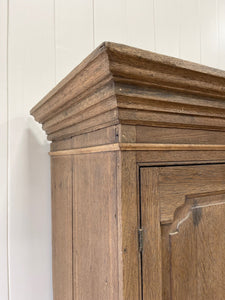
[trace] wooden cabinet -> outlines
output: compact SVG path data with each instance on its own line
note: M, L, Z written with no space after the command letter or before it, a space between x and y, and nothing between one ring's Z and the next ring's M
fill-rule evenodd
M54 300L198 300L225 299L225 94L225 72L122 45L107 42L102 44L32 109L31 113L43 126L51 143L52 205L53 273Z

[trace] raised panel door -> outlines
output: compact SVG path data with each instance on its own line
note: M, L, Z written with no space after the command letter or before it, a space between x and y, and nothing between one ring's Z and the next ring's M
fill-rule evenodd
M143 300L208 300L214 299L219 300L225 299L225 183L225 165L221 164L196 165L157 167L141 167L140 176L141 187L140 194L140 222L144 232L143 249L141 254L142 270L142 294Z

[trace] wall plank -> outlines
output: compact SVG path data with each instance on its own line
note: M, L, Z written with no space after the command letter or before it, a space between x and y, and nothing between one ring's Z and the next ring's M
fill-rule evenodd
M155 49L155 45L154 10L154 0L130 0L126 2L127 36L127 43L132 46L152 51L156 50Z
M199 6L198 1L194 0L180 0L180 36L179 40L180 46L180 58L191 61L195 62L200 63L200 54L201 50L200 45L200 33L199 10Z
M108 0L94 0L94 35L95 47L101 43L105 41L109 41L127 44L127 34L126 11L126 0L116 0L112 1Z
M156 52L176 57L179 57L179 42L180 20L180 9L179 0L155 0L155 23L156 45Z
M50 167L48 155L49 146L42 130L29 115L29 111L38 100L54 86L54 41L53 0L41 0L37 1L21 0L9 1L9 42L8 57L9 63L8 67L9 77L8 85L9 93L8 104L9 112L9 240L10 300L52 300L51 265L51 213L50 190Z
M153 51L155 50L155 42L154 19L154 0L132 0L128 1L124 0L109 1L99 0L94 0L94 30L95 46L97 46L104 41L111 41L121 43L140 48Z
M218 28L219 48L218 61L219 59L218 66L219 68L225 70L225 0L218 0Z
M199 6L201 31L201 37L200 41L201 45L201 63L209 66L217 68L219 63L218 54L219 41L218 32L218 1L216 0L199 0Z
M56 56L56 81L58 82L62 79L93 50L93 9L92 0L67 0L66 2L63 0L55 0L55 34Z
M8 120L7 97L7 37L8 7L8 0L0 0L0 65L0 108L0 246L0 300L8 300L8 227L7 223L8 213L8 170L7 171L8 164L7 158L8 146Z

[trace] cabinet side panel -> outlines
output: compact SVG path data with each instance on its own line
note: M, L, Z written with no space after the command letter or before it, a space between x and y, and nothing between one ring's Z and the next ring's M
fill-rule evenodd
M52 183L52 222L53 262L53 282L54 300L72 300L72 295L73 291L72 284L72 158L69 156L63 156L59 157L52 157L51 161Z
M117 226L118 222L117 205L117 156L116 152L104 152L100 153L84 154L74 156L73 195L73 251L74 259L73 263L74 275L74 300L98 300L103 299L112 300L119 299L118 257L118 237Z

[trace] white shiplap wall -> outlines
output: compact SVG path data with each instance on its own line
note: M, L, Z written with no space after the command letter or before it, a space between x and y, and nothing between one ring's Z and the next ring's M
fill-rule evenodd
M100 43L105 40L123 43L219 68L225 69L225 0L85 0L0 0L0 130L0 294L0 300L52 300L51 269L51 249L50 168L48 154L49 145L41 128L28 114L31 107Z
M4 300L8 300L8 212L8 160L8 115L7 111L8 111L7 95L8 91L7 82L7 64L8 60L7 55L8 21L8 5L7 0L0 0L0 299Z
M50 191L49 187L50 179L50 167L48 153L49 146L40 126L29 116L29 109L55 85L55 58L54 29L54 0L14 0L9 2L8 11L8 176L8 239L9 273L9 300L32 300L41 299L46 300L52 298L51 283L51 236Z

